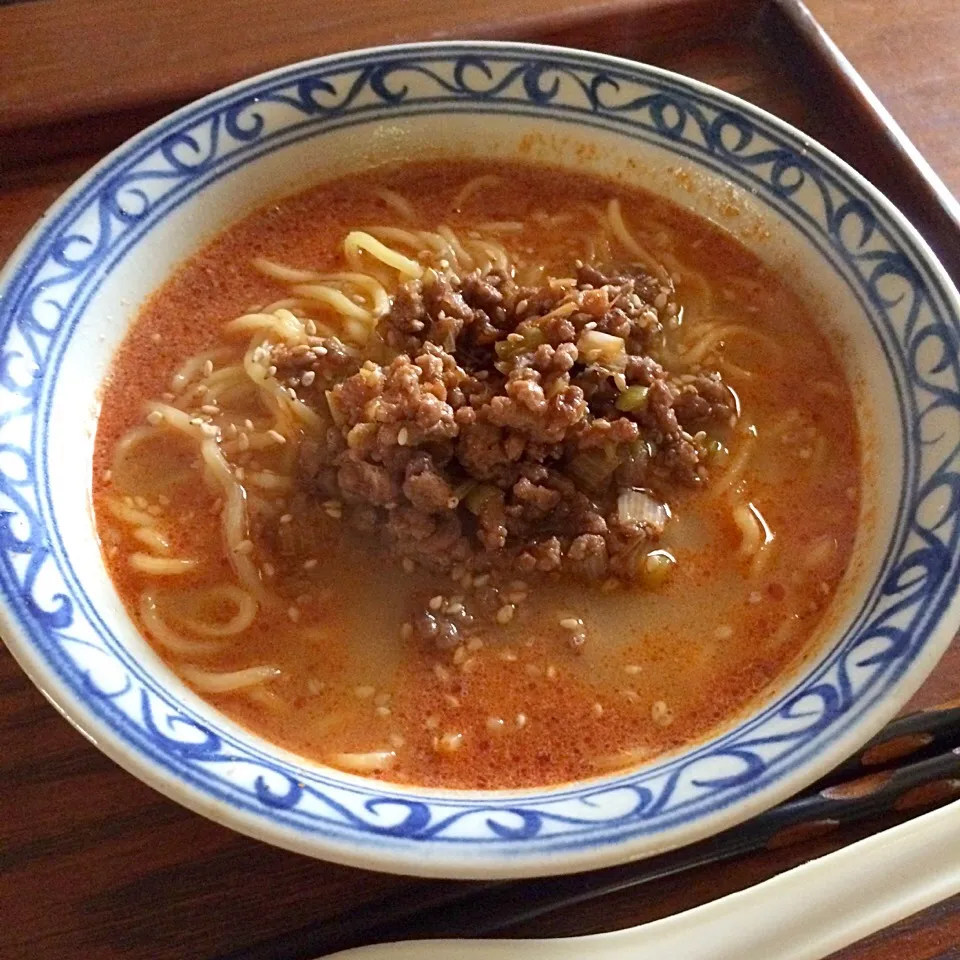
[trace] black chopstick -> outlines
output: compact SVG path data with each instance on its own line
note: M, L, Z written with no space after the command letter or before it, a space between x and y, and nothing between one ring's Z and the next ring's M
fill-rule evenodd
M554 912L715 863L726 862L751 853L782 847L836 831L842 825L859 823L960 797L960 707L949 704L896 719L845 763L808 790L737 827L689 847L643 861L584 874L519 881L492 881L480 883L411 881L410 889L326 920L224 956L217 960L252 960L268 955L274 960L306 960L363 943L443 936L485 937Z

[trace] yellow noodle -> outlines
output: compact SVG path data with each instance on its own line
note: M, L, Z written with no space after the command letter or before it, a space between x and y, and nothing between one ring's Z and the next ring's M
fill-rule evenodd
M329 754L327 761L330 765L346 771L360 773L371 773L390 769L396 761L396 753L392 750L386 750L361 753L349 753L345 752Z
M222 644L208 641L200 641L190 640L179 635L168 626L160 615L154 594L148 590L141 594L139 606L140 618L147 632L163 647L170 652L186 656L202 656L217 653L222 649Z
M258 611L257 601L248 593L233 584L221 584L208 590L209 599L222 598L235 606L236 612L226 623L211 622L194 618L182 618L181 622L194 633L210 637L224 637L239 634L253 623Z
M478 225L478 229L482 232L487 233L518 233L524 230L524 224L520 221L490 221Z
M184 678L201 692L210 693L227 693L255 686L276 678L281 674L279 668L267 665L255 666L229 672L210 672L186 665L181 665L179 671Z
M416 213L411 204L408 200L395 191L387 188L378 188L373 191L376 196L402 217L409 220L416 220Z
M157 518L146 512L131 506L118 499L106 498L105 503L108 509L118 520L139 527L151 527L157 522Z
M470 180L461 188L453 199L452 206L454 210L459 210L476 192L490 186L495 186L502 182L502 177L492 174L486 174L475 177Z
M365 252L385 265L394 269L405 279L416 279L422 275L423 269L419 263L406 257L382 243L369 233L361 231L350 231L344 241L344 253L348 262L358 270L362 264L361 254Z
M198 377L209 359L215 365L226 355L230 353L229 348L217 348L196 354L183 363L173 375L170 384L170 388L173 393L178 393L189 383Z
M733 488L742 477L751 458L755 442L755 437L749 433L740 441L740 449L728 464L721 477L709 486L709 497L717 498Z
M141 526L133 531L133 536L154 553L159 554L165 554L169 552L170 548L170 544L168 540L156 530L148 526Z
M285 283L308 283L319 279L319 274L315 271L299 269L280 264L265 258L256 258L252 260L252 265L262 274Z
M181 575L195 569L197 565L196 560L186 558L164 557L159 557L143 553L138 551L131 554L128 559L130 566L139 572L159 576L168 576Z
M344 317L371 322L373 318L369 310L354 302L341 291L331 286L320 284L306 284L292 287L292 292L299 296L322 303Z
M669 275L656 256L640 244L629 230L624 222L619 198L614 198L609 201L607 209L607 217L615 237L635 256L640 260L642 264L652 271L665 283L670 283Z

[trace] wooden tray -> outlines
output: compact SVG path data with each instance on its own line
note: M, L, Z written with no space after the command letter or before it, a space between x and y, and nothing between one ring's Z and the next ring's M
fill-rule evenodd
M115 0L62 0L6 5L0 2L0 261L56 195L105 151L169 109L224 83L293 59L369 44L441 37L520 39L601 50L674 69L740 95L787 119L846 158L897 203L930 242L954 277L960 279L960 207L802 5L792 0L527 0L520 7L497 0L331 0L318 6L314 0L174 0L158 6ZM0 653L0 892L0 960L25 957L113 959L302 960L357 943L403 935L468 934L490 922L461 899L481 885L390 878L308 860L238 836L174 805L117 768L60 719L5 653ZM671 878L669 856L662 859L665 878L655 887L589 902L533 923L516 923L502 933L539 936L594 932L654 919L738 889L894 821L890 819ZM954 900L844 955L848 959L899 955L918 960L960 942L960 904ZM955 644L911 705L920 708L960 696L960 642ZM501 884L500 902L538 897L539 885ZM569 879L570 889L588 892L594 877ZM229 45L220 41L229 29L238 34Z

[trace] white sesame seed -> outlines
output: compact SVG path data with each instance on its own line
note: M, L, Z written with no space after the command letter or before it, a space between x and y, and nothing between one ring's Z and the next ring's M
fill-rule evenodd
M441 683L446 683L450 681L451 675L449 671L441 664L435 663L433 667L434 674Z
M640 697L635 691L628 689L623 689L619 691L621 696L629 702L634 704L640 702Z
M404 557L401 563L402 569L407 573L411 573L415 570L415 565L413 561L408 557Z
M214 371L214 365L212 360L210 359L205 361L203 368L203 373L205 377L211 376Z
M154 410L149 413L146 418L147 422L152 425L155 426L159 424L164 420L164 416L162 412L157 410Z
M208 389L207 385L200 383L202 384L197 385L195 389L196 394L201 397L207 393Z
M267 435L277 443L280 444L284 444L287 442L285 436L278 431L274 429L267 430Z
M200 427L202 433L209 437L216 437L219 433L219 427L211 423L203 423Z
M522 603L527 597L527 592L519 590L517 591L513 591L507 595L507 598L511 603L516 604Z
M145 497L139 495L134 497L134 505L141 509L145 509L149 504Z
M265 576L269 577L273 577L275 573L275 569L273 565L269 562L265 562L262 566L262 570Z
M104 483L110 483L112 479L112 470L108 469L103 471L102 479Z
M503 650L499 655L499 660L506 662L516 662L518 659L517 654L510 650Z
M515 718L515 724L518 729L522 729L527 725L528 719L525 713L518 713Z
M447 705L453 709L459 709L460 705L460 701L457 697L452 694L444 694L444 700Z
M309 693L316 695L322 692L324 685L322 681L314 677L312 677L307 680L307 689Z
M277 367L274 365L270 365L267 369L268 376L275 377L277 372Z
M452 660L455 665L460 665L467 658L467 652L463 646L457 646L454 652Z
M385 706L376 706L374 713L379 717L386 717L391 715L391 711L389 707Z
M309 370L304 372L301 378L301 382L303 386L307 387L311 386L314 382L316 376L315 371Z
M430 730L436 730L439 726L439 718L431 714L424 722L425 729Z
M433 611L439 611L444 604L444 598L440 595L436 595L429 600L428 605L429 609Z
M581 630L583 626L582 622L579 618L571 617L560 619L559 624L563 629L573 632Z
M298 622L300 618L301 614L300 610L295 606L290 606L287 610L287 614L289 619L293 622Z
M217 415L221 412L218 406L214 404L205 404L200 407L202 412L211 415Z
M483 648L484 645L483 640L478 637L474 637L467 642L466 649L470 652L476 652Z
M497 623L504 625L508 623L513 619L516 609L513 604L505 604L497 611L496 618Z
M473 582L474 586L478 587L482 587L486 586L489 582L490 577L489 574L482 574L474 577Z
M546 677L551 680L557 679L558 672L555 666L551 664L547 666L546 673Z
M151 336L151 341L155 344L159 344L162 340L162 335L158 332L154 332Z
M624 671L629 675L636 675L641 673L643 668L639 665L633 664L629 664L624 667Z
M403 640L409 640L413 634L413 627L411 623L406 622L401 625L400 632L400 638Z
M243 466L239 466L234 469L234 474L238 482L242 483L245 479L245 470Z
M248 418L244 420L244 427L248 430L254 430L254 425L253 421Z
M445 733L436 740L434 747L438 752L445 753L452 753L457 751L463 746L463 735L459 733Z
M445 613L450 614L457 614L463 611L463 604L459 602L450 602L445 608Z
M733 635L733 628L729 625L722 625L717 627L714 633L715 638L719 640L729 640Z
M354 696L360 699L368 699L374 696L376 691L374 686L369 685L359 685L353 688Z
M399 446L406 446L409 438L408 430L406 427L402 427L398 432L397 437L397 442Z
M673 721L673 714L666 702L662 700L658 700L653 703L651 710L652 719L660 726L669 726Z
M293 516L288 513L284 513L279 519L280 524L286 524L291 522L293 520Z
M397 749L402 748L405 744L405 739L400 733L391 733L388 738L390 745Z
M598 701L591 706L591 712L594 717L598 719L602 717L604 712L603 706Z
M498 734L504 731L505 726L505 722L502 718L491 716L486 719L486 729L493 734Z
M763 596L759 591L754 591L749 594L748 599L748 603L753 605L758 604L762 602Z
M303 568L306 570L312 570L317 566L318 562L316 558L311 558L303 562Z
M239 433L238 442L238 447L241 452L246 452L250 446L249 436L245 432Z

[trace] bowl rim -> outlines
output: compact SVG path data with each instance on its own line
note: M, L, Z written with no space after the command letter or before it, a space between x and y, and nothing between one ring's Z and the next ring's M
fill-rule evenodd
M174 800L225 825L283 847L351 865L428 876L457 877L518 877L588 869L651 854L702 838L741 821L794 792L840 760L886 722L926 677L960 625L960 602L955 593L932 621L934 626L903 674L883 691L884 702L869 704L855 721L838 731L815 761L809 759L730 807L714 810L688 824L659 833L610 838L572 849L553 847L519 851L463 862L461 848L425 859L422 849L349 843L281 824L215 799L201 786L160 766L106 722L60 678L30 638L17 613L18 598L9 596L5 582L0 597L0 626L9 649L32 680L67 720L118 764ZM485 41L439 41L366 48L286 65L220 89L171 113L120 145L80 178L45 212L14 251L0 275L0 293L8 293L48 222L55 223L100 175L186 120L242 93L303 72L367 59L418 55L452 57L457 53L526 56L561 61L580 61L580 65L632 75L638 83L659 82L719 104L796 144L829 170L838 171L898 229L902 242L934 280L950 316L960 316L960 300L948 276L921 236L884 195L838 157L789 124L744 100L691 78L645 64L593 52L524 43ZM405 791L385 791L395 785L363 780L364 788L374 784L376 794L395 792L434 797L436 792L412 788ZM565 788L522 791L510 800L560 795ZM334 779L348 783L359 778L337 774ZM571 792L583 792L584 784L567 786ZM491 794L471 793L474 799ZM0 296L0 317L5 310Z

